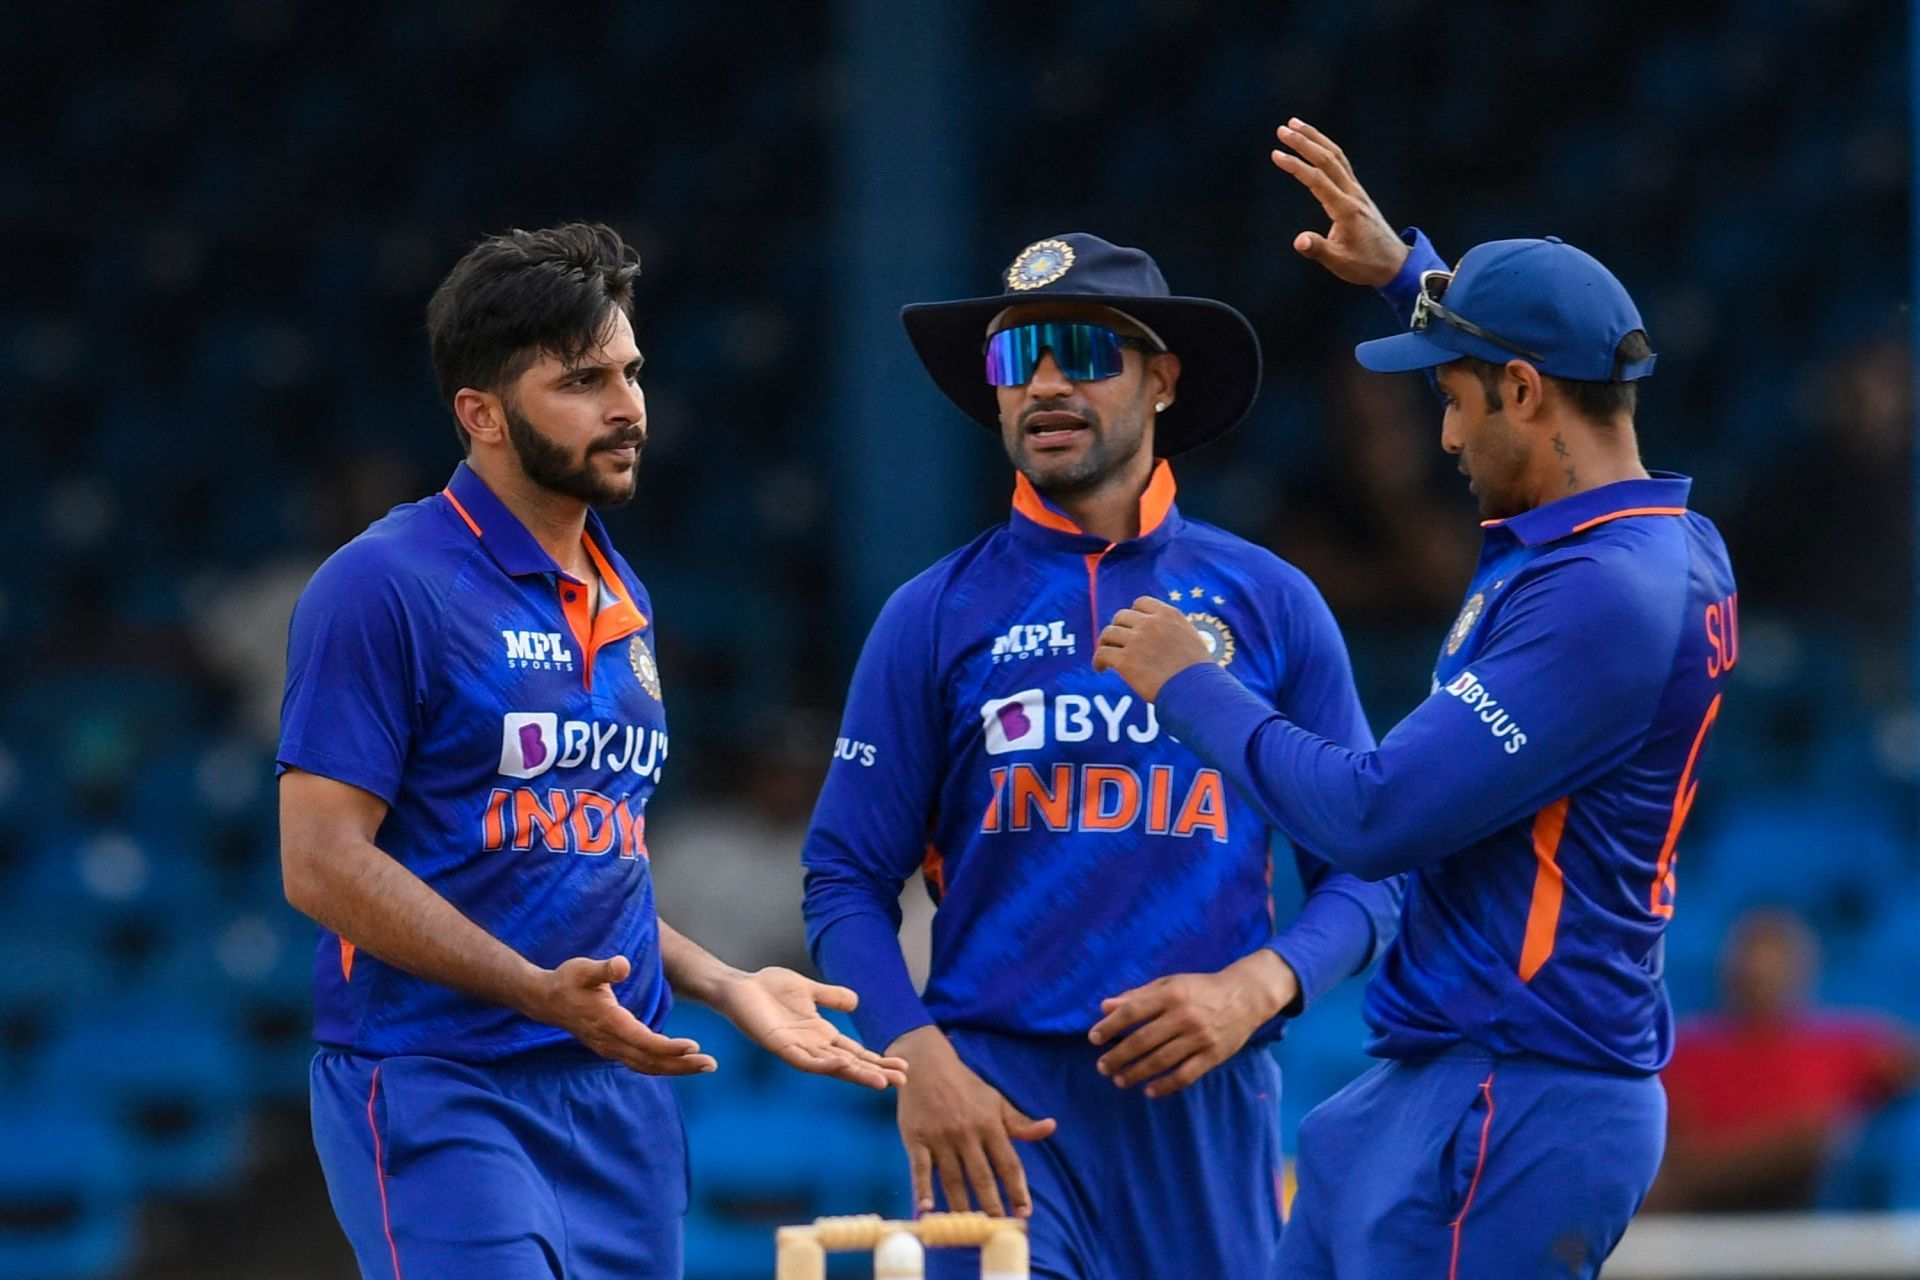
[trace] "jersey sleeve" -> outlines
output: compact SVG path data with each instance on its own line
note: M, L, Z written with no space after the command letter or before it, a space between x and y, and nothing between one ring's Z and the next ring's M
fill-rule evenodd
M294 608L290 625L287 668L277 760L280 773L293 767L360 788L393 805L398 792L404 764L418 728L427 686L422 645L415 631L424 624L425 602L371 555L359 553L351 545L321 567Z
M1336 867L1376 880L1438 860L1576 790L1624 758L1647 730L1677 641L1678 616L1632 575L1584 557L1547 561L1511 589L1477 658L1392 730L1375 751L1356 751L1290 722L1218 666L1198 665L1176 674L1162 690L1158 711L1170 730L1242 788L1290 838L1318 851Z
M1409 247L1409 254L1394 278L1378 291L1404 328L1411 324L1413 310L1419 294L1421 275L1430 270L1449 270L1448 265L1423 231L1416 227L1408 227L1402 233L1402 239Z
M857 664L844 712L840 739L801 854L805 872L804 911L809 949L819 970L831 981L854 988L861 1000L853 1018L865 1042L879 1049L931 1019L913 986L899 944L899 897L905 883L923 863L942 773L944 734L935 668L934 601L920 579L896 591L877 619Z
M1295 1015L1316 1001L1323 992L1367 966L1392 937L1397 927L1401 898L1401 881L1369 882L1335 868L1320 855L1296 843L1293 855L1305 896L1297 916L1274 935L1270 945L1295 974L1301 994L1286 1013ZM1376 744L1354 685L1349 655L1337 624L1319 591L1301 575L1289 595L1285 622L1287 671L1280 699L1297 725L1351 750L1370 751Z

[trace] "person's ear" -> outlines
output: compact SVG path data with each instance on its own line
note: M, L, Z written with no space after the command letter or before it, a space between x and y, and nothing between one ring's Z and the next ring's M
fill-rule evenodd
M1531 420L1542 411L1543 377L1535 367L1524 360L1512 360L1505 365L1502 372L1505 394L1503 398L1513 415L1524 420Z
M1175 403L1177 383L1181 372L1181 364L1178 356L1171 353L1154 353L1146 363L1146 387L1149 399L1155 404L1156 412L1163 412Z
M467 387L456 393L452 407L458 421L475 442L497 444L504 440L506 433L504 406L499 395Z

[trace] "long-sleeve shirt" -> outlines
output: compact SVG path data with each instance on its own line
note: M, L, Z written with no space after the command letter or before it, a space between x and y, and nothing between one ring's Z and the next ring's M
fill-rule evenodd
M1114 545L1085 533L1020 479L1012 516L897 590L874 625L854 674L837 751L805 845L807 939L821 970L862 995L856 1021L867 1042L882 1046L928 1022L1022 1033L1084 1035L1105 998L1169 973L1213 971L1269 945L1296 971L1305 1003L1366 964L1394 930L1399 887L1334 872L1315 852L1294 853L1308 895L1297 919L1276 929L1270 902L1272 825L1213 768L1196 759L1114 675L1091 670L1097 634L1114 612L1143 594L1178 601L1212 641L1224 668L1330 739L1361 751L1372 745L1341 638L1323 600L1300 573L1261 548L1179 514L1171 471L1162 463L1141 502L1141 535ZM897 941L899 893L917 871L938 898L925 1000L914 993ZM1279 1035L1277 1018L1255 1040Z
M1407 875L1402 927L1366 994L1371 1052L1388 1057L1420 1056L1465 1040L1497 1053L1529 1054L1598 1069L1647 1075L1664 1067L1672 1051L1672 1016L1662 982L1662 937L1674 909L1678 839L1696 795L1699 760L1738 654L1738 596L1723 542L1710 520L1687 509L1690 480L1662 473L1592 489L1485 526L1484 548L1461 614L1442 645L1430 697L1372 749L1356 749L1311 729L1229 670L1195 665L1168 680L1157 701L1161 723L1292 837L1362 878ZM1405 313L1418 270L1438 262L1421 237L1391 299Z

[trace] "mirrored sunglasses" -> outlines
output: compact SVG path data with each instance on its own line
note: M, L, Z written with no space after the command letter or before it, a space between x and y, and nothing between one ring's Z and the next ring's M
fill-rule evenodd
M1065 378L1075 382L1109 379L1123 372L1122 348L1130 346L1145 350L1157 349L1144 339L1123 335L1109 327L1085 322L1047 321L1001 329L987 340L985 351L986 380L993 386L1021 386L1030 381L1043 353L1049 352Z

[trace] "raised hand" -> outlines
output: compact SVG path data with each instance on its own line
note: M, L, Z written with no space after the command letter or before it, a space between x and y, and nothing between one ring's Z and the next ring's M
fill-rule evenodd
M908 1065L903 1059L883 1056L853 1040L820 1014L819 1007L851 1012L859 1000L852 990L815 981L787 968L769 967L731 979L712 1005L750 1038L794 1068L811 1073L831 1076L878 1090L904 1084Z
M550 970L537 970L534 986L521 1009L528 1017L566 1030L598 1055L623 1064L640 1074L674 1076L712 1072L718 1064L691 1039L667 1037L650 1029L617 1000L612 987L629 975L632 966L624 955L603 959L575 957Z
M1320 204L1332 224L1325 235L1304 230L1292 242L1297 252L1319 263L1343 281L1379 288L1392 281L1410 251L1358 180L1343 150L1316 128L1295 117L1277 129L1276 136L1287 150L1276 149L1270 152L1273 164L1299 181Z

